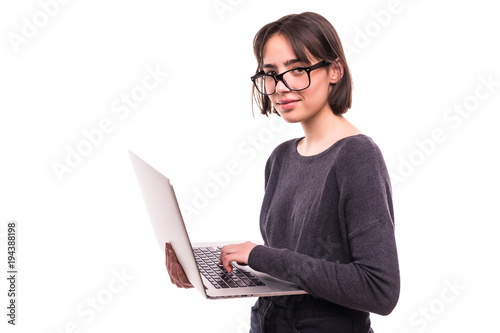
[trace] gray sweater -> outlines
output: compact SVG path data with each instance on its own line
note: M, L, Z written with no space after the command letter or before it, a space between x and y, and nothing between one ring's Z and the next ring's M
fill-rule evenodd
M298 139L287 141L277 147L270 156L265 168L265 191L260 218L261 233L265 243L254 248L249 255L249 265L253 268L284 280L292 281L311 294L348 308L385 315L390 313L398 301L400 286L399 270L394 230L394 220L389 177L383 157L377 145L367 136L361 134L339 140L324 152L313 156L302 156L297 151Z

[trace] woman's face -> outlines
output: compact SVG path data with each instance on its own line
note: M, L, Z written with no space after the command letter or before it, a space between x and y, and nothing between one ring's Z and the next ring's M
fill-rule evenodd
M300 91L292 91L285 86L282 81L278 82L275 93L269 97L273 105L284 120L291 123L302 122L307 121L324 112L332 112L328 102L328 96L331 83L337 82L336 75L332 65L326 67L317 69L310 72L311 84L307 89ZM307 67L311 65L303 62L299 62L290 44L286 38L279 34L275 34L269 39L265 45L263 55L263 68L266 73L270 73L279 74L296 67ZM312 66L324 59L308 58Z

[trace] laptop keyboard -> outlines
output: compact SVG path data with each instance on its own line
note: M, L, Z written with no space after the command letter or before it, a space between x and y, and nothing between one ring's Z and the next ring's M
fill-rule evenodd
M193 248L198 267L200 271L210 282L216 289L227 288L237 288L253 286L263 286L266 285L251 272L233 266L232 272L229 275L222 265L218 265L220 258L221 247L198 247Z

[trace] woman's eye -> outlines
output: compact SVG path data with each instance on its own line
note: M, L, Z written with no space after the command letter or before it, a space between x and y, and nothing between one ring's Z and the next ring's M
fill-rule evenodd
M298 75L304 74L305 73L305 69L301 67L297 68L296 68L292 70L293 74Z
M278 74L274 71L270 71L265 73L267 75L274 75Z

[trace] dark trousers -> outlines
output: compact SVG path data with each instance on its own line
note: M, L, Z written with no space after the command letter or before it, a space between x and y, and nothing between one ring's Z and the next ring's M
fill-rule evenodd
M251 315L251 328L250 333L321 333L325 332L332 333L374 333L370 326L369 313L346 308L327 301L310 295L300 295L296 296L272 297L260 297L252 308Z

